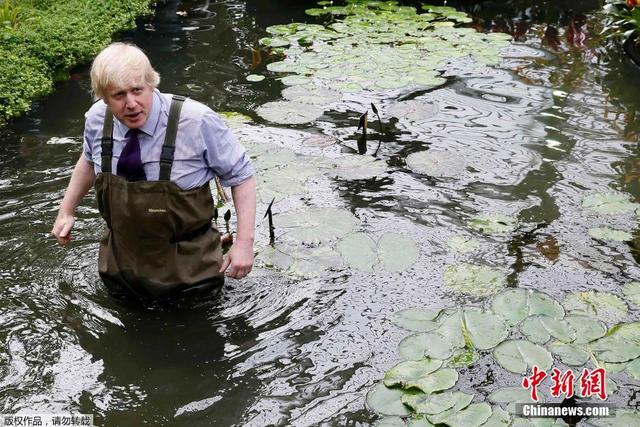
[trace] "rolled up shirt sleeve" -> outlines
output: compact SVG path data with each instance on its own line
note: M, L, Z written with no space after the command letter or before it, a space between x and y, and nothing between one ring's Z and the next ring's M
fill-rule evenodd
M204 115L202 119L200 133L205 146L204 157L208 165L219 178L222 185L226 187L233 187L238 185L245 181L254 175L254 170L249 157L244 147L240 144L221 118L215 113L211 111Z

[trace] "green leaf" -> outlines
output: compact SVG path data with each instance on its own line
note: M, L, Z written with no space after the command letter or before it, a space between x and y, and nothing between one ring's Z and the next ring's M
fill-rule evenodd
M627 372L630 376L636 380L640 380L640 358L638 358L628 363L626 368Z
M596 318L609 323L615 323L620 322L626 319L628 314L628 309L626 304L616 295L604 292L592 291L586 291L582 292L574 292L566 297L563 304L565 309L572 314L583 315Z
M321 116L324 112L323 108L311 105L299 103L291 101L277 101L264 104L256 109L256 113L266 120L272 122L282 124L302 124L312 122Z
M446 392L442 393L434 394L419 393L421 394L407 395L403 396L402 402L416 412L420 414L438 414L454 406L457 400L457 394L450 392Z
M417 361L405 361L398 364L389 370L384 377L384 384L389 387L399 386L403 388L409 388L408 385L424 379L442 366L442 360L430 359L424 359Z
M623 286L623 292L626 298L630 301L637 306L640 306L640 282L630 282Z
M558 355L563 363L569 366L582 366L590 359L589 353L579 346L574 344L567 344L558 342L554 342L549 346L549 350L554 354Z
M419 309L406 309L394 313L392 317L392 322L397 325L405 329L416 332L427 332L435 329L438 325L435 321L441 311L431 311Z
M589 234L592 238L600 240L625 241L632 240L633 236L629 233L625 231L621 230L614 230L616 229L597 227L599 228L589 228Z
M447 366L451 368L464 368L472 366L479 358L478 352L473 349L462 348L454 351L452 355L447 362Z
M527 317L535 315L545 315L557 319L562 319L564 316L564 310L560 304L552 298L545 294L537 291L526 289L509 289L495 296L492 301L492 310L506 321L510 327L517 324Z
M599 214L611 215L618 214L624 214L633 212L638 208L638 204L631 202L627 194L609 192L607 193L598 193L587 196L583 199L582 206L584 208Z
M576 332L568 323L553 318L548 316L538 315L538 316L528 317L520 326L520 331L531 341L535 343L542 344L546 343L552 336L557 339L566 343L574 341L577 337Z
M472 400L474 396L460 392L453 392L456 401L453 407L442 412L438 414L432 415L428 415L427 417L430 422L434 424L439 424L443 423L445 419L454 414L459 412L468 407Z
M469 237L463 236L455 236L447 240L446 244L449 248L455 252L465 253L474 251L480 247L480 242L477 240Z
M492 406L492 415L482 427L508 427L511 423L511 417L509 413L497 406Z
M517 225L517 220L508 216L497 214L490 215L478 216L469 221L469 226L474 229L478 230L485 233L494 234L504 234L513 231Z
M371 409L377 413L390 416L408 416L412 412L402 403L401 399L404 393L401 389L390 389L380 382L368 392L366 398L366 402L370 409Z
M490 312L480 310L478 309L468 308L464 310L464 324L474 347L483 350L491 349L507 338L509 331L505 322L502 318Z
M406 270L414 263L418 256L418 248L414 241L401 235L390 233L383 234L377 242L364 233L356 233L347 236L337 244L337 248L343 257L346 263L352 267L367 272L379 271L388 272L398 272Z
M442 423L452 427L478 427L484 424L490 417L492 413L491 407L487 403L481 402L483 403L472 404L463 410L449 415L442 420Z
M504 287L506 282L506 278L504 274L488 267L464 263L454 266L450 266L445 269L444 274L444 281L447 286L454 291L463 294L481 297L491 295L496 293Z
M574 315L569 315L564 319L576 332L576 338L574 342L576 344L585 344L604 336L607 330L605 325L601 322L590 317Z
M533 399L531 398L530 391L521 387L507 387L494 391L488 396L488 400L493 403L500 404L507 404L507 410L511 413L515 413L516 409L515 405L518 403L534 403ZM540 401L543 401L543 396L539 395Z
M353 231L360 226L360 221L356 218L348 211L335 208L314 208L306 210L290 212L275 216L274 219L275 225L286 232L282 237L288 240L305 244L318 244L325 243L343 236Z
M445 368L417 378L413 381L406 381L405 389L416 388L427 394L449 389L455 385L458 379L458 374L456 370Z
M545 348L525 340L509 340L501 343L494 349L493 354L496 361L499 365L513 373L524 374L535 365L545 371L551 368L553 361L551 354Z
M265 76L261 75L251 74L246 77L246 79L247 81L252 82L259 82L265 79Z

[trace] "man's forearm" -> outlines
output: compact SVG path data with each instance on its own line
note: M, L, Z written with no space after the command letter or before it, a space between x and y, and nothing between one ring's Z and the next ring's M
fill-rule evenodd
M59 211L64 214L73 215L77 206L93 185L95 178L95 172L92 164L88 162L82 155L76 164L62 202L60 206Z
M254 240L255 226L256 200L256 192L255 179L252 177L231 189L237 217L237 235L236 242L251 243L252 245Z

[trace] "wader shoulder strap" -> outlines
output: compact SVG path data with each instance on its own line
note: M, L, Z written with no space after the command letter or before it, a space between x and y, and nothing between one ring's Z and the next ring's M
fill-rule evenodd
M112 164L113 142L113 116L108 106L105 111L105 115L101 140L101 168L103 173L111 173Z
M164 143L163 144L160 160L160 167L159 180L164 181L169 181L170 179L172 165L174 158L175 145L181 109L186 98L178 95L173 95L168 119Z

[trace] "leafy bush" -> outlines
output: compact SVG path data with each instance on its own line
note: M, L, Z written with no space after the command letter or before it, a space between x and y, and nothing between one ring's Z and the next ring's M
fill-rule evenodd
M116 32L135 28L135 17L148 13L151 0L104 0L98 1L74 0L22 0L19 4L15 3L10 7L19 11L15 22L20 25L0 25L0 53L3 60L0 66L0 121L27 111L33 98L48 93L51 89L55 76L65 75L66 70L77 64L90 61L98 52L110 42L112 35ZM0 5L0 9L8 4L9 0L4 0Z
M625 41L633 38L638 44L638 35L640 31L640 0L607 0L604 9L608 17L605 27L603 31L608 37L619 38Z

